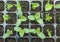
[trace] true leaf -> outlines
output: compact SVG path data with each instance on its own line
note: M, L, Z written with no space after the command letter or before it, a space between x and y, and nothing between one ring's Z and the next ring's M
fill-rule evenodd
M60 8L60 4L56 4L55 7L57 9L59 9Z
M20 37L23 37L25 32L23 31L25 30L20 30L19 33Z
M36 31L37 34L40 33L40 28L37 28Z
M7 30L7 34L10 34L8 35L12 34L12 31L8 29Z
M34 16L33 15L29 15L28 18L30 20L35 20Z

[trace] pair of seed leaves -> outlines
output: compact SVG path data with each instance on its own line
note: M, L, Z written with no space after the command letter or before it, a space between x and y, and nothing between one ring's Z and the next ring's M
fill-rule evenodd
M40 33L40 28L34 29L30 29L26 28L22 29L21 27L14 27L14 30L17 32L19 32L20 37L23 37L25 33L30 33L37 34L38 37L42 39L46 38L45 37L45 36L41 31Z

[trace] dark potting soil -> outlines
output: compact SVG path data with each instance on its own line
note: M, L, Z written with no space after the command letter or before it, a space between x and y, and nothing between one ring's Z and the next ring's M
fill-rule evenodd
M53 38L46 38L45 37L44 42L55 42Z
M41 2L39 1L32 1L31 3L38 3L39 5L40 6L35 9L32 9L32 4L31 5L31 11L34 12L40 12L41 10Z
M22 9L23 12L28 12L29 10L29 2L27 1L20 1L20 2Z
M10 19L7 21L5 22L8 24L15 24L17 19L17 15L14 13L6 13L9 15Z
M26 38L20 38L19 37L18 42L28 42L30 41Z
M54 7L50 10L49 11L45 11L45 6L47 2L48 1L44 1L43 4L43 11L46 12L54 12ZM54 5L53 2L54 1L49 1L51 2L49 3Z
M4 32L4 29L2 25L0 25L0 36L2 36Z
M50 13L49 12L50 15L52 18L50 22L46 21L45 15L48 14L48 13L47 13L43 13L43 20L45 24L53 24L54 22L54 13Z
M0 23L1 25L4 21L3 17L3 13L0 13Z
M10 36L15 36L16 34L16 32L14 30L15 25L8 25L4 28L6 28L5 32L7 32L7 29L12 30L13 34Z
M60 42L60 38L57 38L56 42Z
M36 20L32 21L33 20L29 20L31 21L31 24L39 24ZM31 15L35 15L37 13L31 13ZM40 18L42 18L41 12L40 14L41 15Z
M31 29L35 29L40 28L41 33L42 31L42 27L39 25L31 25ZM31 33L32 36L36 36L38 35L34 34Z
M3 40L4 39L0 38L0 42L3 42Z
M8 38L4 41L7 42L16 42L15 38Z
M17 2L15 1L7 1L6 5L7 4L12 4L13 6L9 11L6 7L6 10L10 12L11 11L16 11L17 9L17 7L13 4L17 4ZM6 6L7 8L7 5Z
M60 13L56 13L55 17L56 19L56 23L59 24L60 24L60 18L59 20L60 16Z
M53 32L51 32L52 36L54 36L54 26L52 25L46 25L43 27L43 31L46 36L48 36L47 29Z
M57 25L56 28L56 35L59 36L60 36L60 25Z
M22 29L26 28L30 28L29 27L28 23L27 25L22 25L18 26L22 28ZM25 36L27 36L29 35L25 33L24 37ZM20 37L19 33L18 34Z
M55 8L55 11L58 12L60 11L60 8L58 9ZM56 1L55 5L58 4L60 4L60 1Z
M2 1L0 1L0 11L4 11L4 2Z
M32 37L31 42L41 42L43 41L39 38L33 38Z
M23 13L23 17L24 16L28 19L20 24L29 24L28 14L29 15L28 13Z

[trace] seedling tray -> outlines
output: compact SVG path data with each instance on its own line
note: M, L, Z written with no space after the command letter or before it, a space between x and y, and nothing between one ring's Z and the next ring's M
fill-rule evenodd
M45 2L48 0L20 0L21 5L22 7L22 9L24 16L28 17L27 16L31 14L32 14L32 15L37 12L41 12L41 17L44 21L44 24L43 25L39 25L39 24L35 22L37 21L32 21L28 20L25 22L21 22L23 23L19 26L23 28L25 27L26 28L32 28L36 29L37 27L41 27L41 31L46 35L46 38L45 39L41 39L38 37L36 36L38 35L30 34L32 33L26 34L25 33L24 37L20 37L18 33L13 30L15 29L13 29L18 18L17 11L16 7L14 7L10 10L8 10L10 11L6 10L6 3L8 3L15 4L13 3L17 4L17 0L0 0L0 42L60 42L60 21L58 21L58 19L60 16L60 9L56 10L58 9L55 9L55 5L56 3L60 3L60 1L59 0L55 1L57 0L51 0L51 3L54 4L54 7L51 11L46 11L44 10ZM3 34L5 34L7 29L9 29L13 31L13 34L9 37L5 39L2 38ZM44 20L44 17L46 13L48 13L49 12L50 14L53 18L51 22L49 23ZM31 2L38 2L41 6L36 9L37 10L32 10L31 7ZM3 17L4 13L5 15L7 12L8 14L12 19L7 21L8 22L4 21ZM48 29L52 30L52 37L51 38L47 36L47 34L45 30L47 30Z

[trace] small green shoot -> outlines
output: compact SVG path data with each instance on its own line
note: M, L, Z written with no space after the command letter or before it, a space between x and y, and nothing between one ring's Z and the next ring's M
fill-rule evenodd
M30 20L36 20L39 24L43 24L43 21L40 17L40 12L38 12L34 15L29 15L28 18Z
M32 1L32 9L37 9L35 8L39 7L39 4L35 2L33 3Z
M49 13L45 15L45 17L46 21L50 22L52 18L52 15L51 17Z
M12 34L12 31L8 29L7 30L7 34L6 32L3 36L4 39L8 37Z
M49 37L53 36L52 35L52 31L48 29L47 29L46 33L47 32Z
M50 4L50 0L48 0L48 1L45 6L45 11L48 11L52 9L53 8L53 4Z
M14 5L8 3L6 4L7 6L7 10L10 10L13 6Z
M59 20L60 22L60 18L59 16Z
M60 4L56 4L55 7L57 9L59 9L60 8Z
M4 14L3 17L5 21L8 21L10 18L8 14Z

